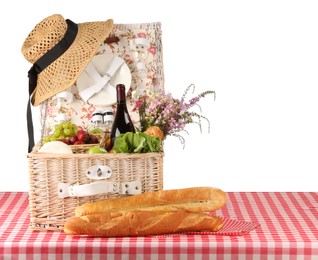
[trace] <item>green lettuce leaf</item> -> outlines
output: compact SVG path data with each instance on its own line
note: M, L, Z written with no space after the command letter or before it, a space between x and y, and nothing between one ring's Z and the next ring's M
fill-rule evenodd
M119 135L115 140L114 145L114 151L117 153L137 153L156 152L160 152L161 150L161 143L160 138L153 137L146 134L142 132L133 133L131 132L127 132L127 133Z
M136 133L135 132L133 139L133 149L134 147L133 151L134 153L138 153L145 152L147 142L146 144L146 138L143 136L142 136L140 132Z

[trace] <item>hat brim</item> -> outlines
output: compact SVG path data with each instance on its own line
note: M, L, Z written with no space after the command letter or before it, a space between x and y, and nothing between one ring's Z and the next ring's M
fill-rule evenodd
M78 23L78 33L74 41L67 51L45 69L38 76L36 88L32 95L33 106L36 106L58 93L72 86L91 60L102 43L109 35L113 27L113 20L111 19L104 22L96 22Z

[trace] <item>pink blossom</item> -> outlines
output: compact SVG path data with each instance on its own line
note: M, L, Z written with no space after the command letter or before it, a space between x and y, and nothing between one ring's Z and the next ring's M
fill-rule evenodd
M53 107L52 106L48 106L47 110L48 114L50 114L55 113L53 111Z
M125 54L127 55L123 55L125 56L123 57L126 63L131 64L133 62L131 56L129 54Z
M139 111L139 110L141 107L143 103L143 100L139 99L141 100L137 100L135 104L135 108L134 106L133 111Z
M152 54L152 55L156 55L156 47L154 46L150 46L150 49L149 47L148 52Z
M92 114L88 114L87 117L88 120L91 120L92 116Z
M145 38L148 36L143 32L139 32L137 35L138 38Z
M88 112L93 113L94 112L96 108L92 105L91 104L88 108Z

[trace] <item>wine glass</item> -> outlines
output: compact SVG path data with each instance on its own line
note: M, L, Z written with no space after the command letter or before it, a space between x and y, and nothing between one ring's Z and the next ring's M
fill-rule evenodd
M144 95L146 90L146 85L145 81L147 77L148 71L146 64L146 61L148 57L148 50L150 46L150 42L149 39L141 37L136 37L138 38L131 39L130 42L130 46L132 53L132 57L136 64L137 84L137 88L133 93L134 100L135 99L139 99L139 97Z
M71 103L73 100L73 95L71 92L67 91L63 91L53 96L52 101L53 101L53 105L57 108L58 113L57 113L55 118L58 123L65 121L69 119L66 114L67 109L67 105Z

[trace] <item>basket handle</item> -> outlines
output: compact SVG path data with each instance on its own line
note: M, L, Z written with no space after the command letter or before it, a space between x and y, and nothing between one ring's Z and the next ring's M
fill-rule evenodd
M75 197L82 197L95 195L99 194L110 193L118 193L122 195L130 195L141 194L141 182L139 178L137 180L129 182L121 182L123 183L105 181L95 182L88 184L81 184L83 185L77 184L59 183L57 188L59 198Z

